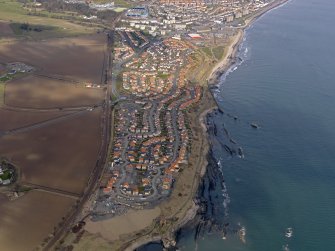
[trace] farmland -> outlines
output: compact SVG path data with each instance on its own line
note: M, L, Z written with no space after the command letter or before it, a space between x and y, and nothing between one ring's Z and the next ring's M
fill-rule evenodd
M13 35L13 31L10 26L9 23L1 21L0 22L0 36L6 36Z
M1 250L9 250L13 251L28 250L32 250L42 242L47 235L53 232L53 227L61 222L62 217L64 217L75 202L73 199L37 191L32 191L18 200L8 202L6 198L0 194L0 212L1 216L0 233Z
M8 82L6 89L5 103L10 106L19 107L49 108L58 107L66 107L79 106L94 105L101 102L102 93L102 89L91 89L64 81L34 76L26 76L28 77L21 78Z
M104 57L105 41L105 35L88 35L74 38L54 39L43 41L12 41L0 44L0 55L1 63L7 62L18 61L26 63L35 67L38 73L41 73L45 75L56 75L62 78L66 78L72 80L89 82L100 83L101 79L102 69Z
M0 152L21 168L22 175L21 182L45 186L70 192L80 194L84 188L90 173L95 164L100 142L100 120L100 109L96 110L49 126L33 129L29 131L12 135L7 135L0 138Z
M28 112L23 110L12 110L0 109L0 131L5 131L23 127L31 125L33 123L37 123L59 117L71 113L71 112L52 111L44 112L32 111Z
M1 74L6 74L6 64L14 62L21 62L34 68L33 72L27 72L20 74L11 74L9 78L0 82L0 155L12 163L18 168L19 176L17 183L6 189L23 188L23 196L17 198L13 201L8 200L3 194L5 188L0 191L0 213L4 222L0 225L0 242L4 250L32 250L41 244L57 228L80 198L86 187L96 163L102 142L102 129L101 125L103 112L102 105L105 95L105 89L96 86L101 85L105 56L104 56L106 37L102 34L95 34L76 37L58 39L47 36L48 40L25 40L17 39L1 40L0 46ZM85 28L68 23L63 20L45 18L43 24L48 26L64 24L72 32L85 32ZM27 17L30 23L39 23L37 17L24 15L23 10L15 9L15 13L11 17L14 21L22 22L22 17ZM2 7L13 8L16 2L2 1L0 5L0 19L6 19ZM1 22L1 27L5 27L7 35L13 35L8 28L12 25ZM20 242L12 241L20 238ZM95 87L88 88L88 84ZM57 22L51 24L50 20ZM49 32L54 32L53 27Z

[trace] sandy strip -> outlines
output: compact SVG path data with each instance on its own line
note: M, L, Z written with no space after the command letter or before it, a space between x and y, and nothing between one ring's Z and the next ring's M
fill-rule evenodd
M93 234L100 234L104 238L111 241L115 241L121 237L121 235L130 234L143 229L151 225L154 219L160 215L160 209L157 207L153 209L141 210L138 211L134 210L129 210L126 214L119 216L106 220L98 221L94 222L90 220L86 222L85 230Z
M228 50L224 58L212 69L211 73L208 78L209 82L211 84L215 82L221 75L224 72L231 66L232 62L236 56L239 46L243 39L245 30L255 21L260 17L269 11L278 7L288 2L290 0L278 0L280 1L275 1L270 4L261 11L258 13L254 15L245 21L245 25L235 28L239 31L236 35L231 38L231 42L228 46Z
M228 48L228 50L224 58L212 69L211 73L208 78L209 80L216 79L217 73L225 71L231 64L231 62L235 55L238 49L238 47L242 40L244 36L244 29L239 29L237 34L231 38L231 42Z

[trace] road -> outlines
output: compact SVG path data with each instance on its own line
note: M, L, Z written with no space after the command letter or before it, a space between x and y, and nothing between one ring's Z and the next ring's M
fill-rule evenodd
M24 107L4 105L2 105L0 109L4 110L22 112L58 112L60 111L65 112L86 110L92 108L94 108L102 106L101 102L97 104L95 104L83 106L68 106L44 108Z
M80 198L81 194L79 194L63 190L55 188L53 188L46 186L39 185L31 183L24 182L20 185L26 186L34 190L37 190L45 192L50 193L67 197L74 199L76 199Z
M127 177L126 172L126 166L131 163L127 157L127 150L129 142L129 136L132 135L128 132L124 137L123 145L121 154L121 158L125 161L120 167L121 173L120 178L115 185L116 189L115 198L115 202L126 204L133 202L137 202L141 203L146 202L153 202L166 195L163 195L158 192L158 188L160 176L160 172L153 176L152 183L151 182L153 191L150 195L143 197L136 197L126 194L120 187L123 182L125 182ZM152 104L147 117L142 119L147 119L149 126L149 134L154 134L156 133L161 134L161 130L160 125L156 126L154 121L158 118L160 121L160 115L163 111L158 111L158 107L166 96L171 96L177 91L179 75L180 75L181 66L177 66L175 73L174 71L173 85L169 93L165 96L161 98L152 100L147 99L143 100ZM179 106L187 100L184 98L180 98L177 103L175 107L171 110L171 121L172 129L174 137L173 148L173 157L170 163L166 163L159 166L159 170L164 170L168 168L172 162L176 160L178 156L178 152L181 145L181 141L177 122L178 116ZM121 106L130 112L134 111L136 109L141 111L141 106L134 103L133 97L125 102L123 102ZM125 129L129 127L131 118L130 115L125 115L127 116ZM183 60L182 65L185 65L186 61L186 52L184 52ZM137 52L133 57L139 55ZM119 66L121 65L119 62Z

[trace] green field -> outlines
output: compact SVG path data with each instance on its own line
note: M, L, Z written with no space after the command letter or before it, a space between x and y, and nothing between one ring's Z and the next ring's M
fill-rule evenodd
M40 35L51 36L64 36L85 34L92 33L94 29L73 23L64 18L72 18L65 13L50 13L46 11L42 10L35 11L24 8L22 4L14 0L0 0L0 20L7 21L11 23L21 23L19 24L27 23L31 25L42 25L46 27L54 27L44 32L35 32L31 34L42 36Z
M53 26L37 25L25 23L10 23L10 26L13 31L16 35L21 35L34 33L39 32L43 33L48 32L53 32L60 28Z
M116 1L108 0L93 0L94 3L107 3L114 2L115 6L124 7L130 7L131 5L131 4L124 0L114 0Z
M10 26L13 31L15 35L20 36L29 37L37 39L50 38L71 35L68 33L63 29L59 27L53 26L39 25L23 23L10 23ZM23 30L22 26L28 26L28 28Z
M126 8L118 7L113 10L116 12L122 12L128 8Z
M215 58L218 60L222 59L224 52L225 49L224 46L218 46L213 48L212 47L212 52Z
M202 51L209 57L217 60L221 60L224 54L224 46L217 46L215 47L206 47L202 48Z
M124 0L115 0L114 2L116 6L125 7L131 7L131 4L127 2Z
M210 57L212 57L212 53L211 48L207 47L203 47L205 48L202 48L203 52L204 52Z

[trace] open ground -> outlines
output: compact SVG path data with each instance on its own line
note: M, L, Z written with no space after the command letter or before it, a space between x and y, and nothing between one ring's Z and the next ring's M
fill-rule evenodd
M55 75L68 80L72 80L80 82L90 82L97 84L101 82L102 70L104 59L105 42L106 38L103 34L93 34L95 35L90 35L73 38L53 39L42 41L14 41L4 42L0 44L0 63L20 61L34 66L38 73L45 75Z
M13 35L13 31L10 26L8 22L0 21L0 36L8 36Z
M105 34L94 34L70 38L33 41L24 41L16 38L0 41L0 63L22 62L35 68L34 73L27 73L7 82L0 83L0 154L16 166L20 174L17 184L31 190L15 200L10 201L0 193L0 212L2 219L0 226L0 235L1 249L8 250L33 250L43 242L59 225L71 210L77 204L77 200L83 193L97 160L102 138L102 104L104 99L105 89L101 88L85 88L86 83L101 84L104 68ZM14 21L21 22L27 19L31 23L44 23L48 25L60 25L75 33L86 33L86 28L61 20L49 18L26 16L22 10L15 10L17 2L3 1L0 4L0 19L12 18ZM10 24L1 22L0 26L9 35L13 35L8 28Z
M38 25L42 24L48 26L53 27L53 31L44 33L44 32L33 34L40 38L59 37L80 35L92 33L94 30L94 28L84 26L79 24L80 20L76 20L76 18L69 14L63 13L53 13L40 9L32 8L24 8L22 4L17 1L7 0L2 0L0 3L0 20L11 23L15 22L22 23L26 23ZM65 19L66 17L73 20L71 22ZM12 35L7 33L4 35Z
M52 79L30 75L23 78L13 80L7 83L5 97L5 104L9 106L18 107L41 108L75 107L82 106L87 106L101 104L103 90L100 88L93 88L95 89L86 88L82 85L78 85L56 79Z
M0 131L4 131L11 130L24 127L44 121L45 121L62 116L63 116L68 114L72 112L58 111L50 111L46 112L32 111L28 112L24 110L8 110L4 108L0 108Z
M38 246L47 235L52 233L54 226L61 223L62 217L66 215L69 210L74 204L75 200L65 197L38 191L30 191L23 197L17 200L9 202L6 197L0 194L0 212L1 216L0 233L1 250L9 250L13 251L32 250Z
M91 171L94 166L100 143L100 123L101 109L96 110L55 124L45 127L33 129L26 132L3 136L0 140L0 152L18 166L21 170L22 175L21 182L45 186L79 194L83 191Z

